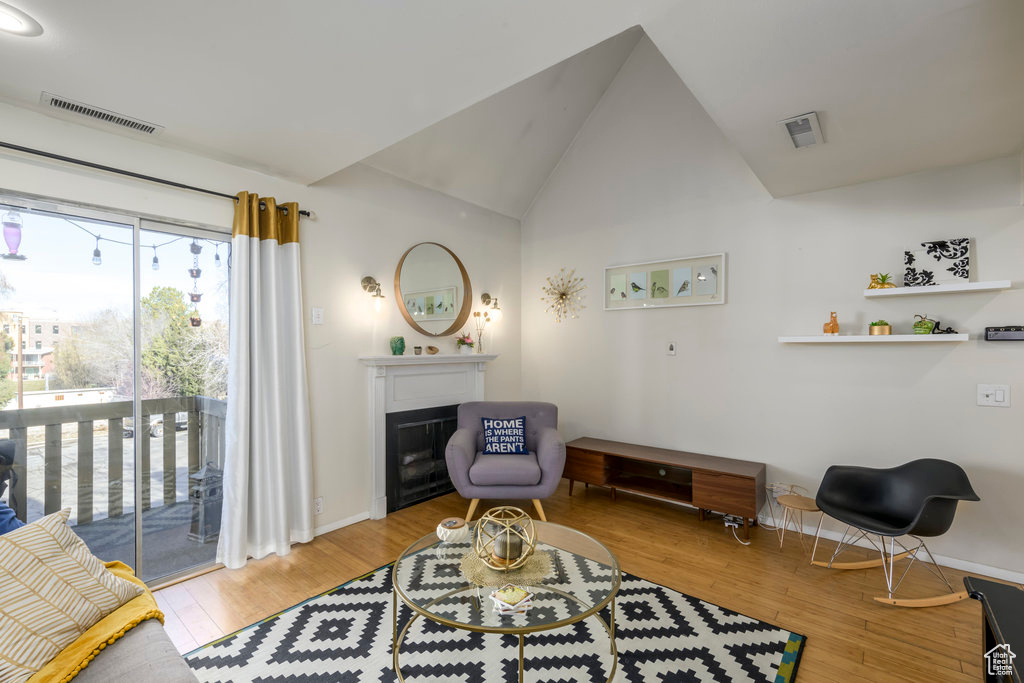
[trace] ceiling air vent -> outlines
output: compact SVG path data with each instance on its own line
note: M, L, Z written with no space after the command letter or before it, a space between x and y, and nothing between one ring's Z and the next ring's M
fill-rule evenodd
M40 102L46 107L56 109L62 112L80 117L86 117L94 121L108 124L146 135L159 135L165 127L138 119L59 96L45 91L41 95Z
M778 122L786 132L795 148L800 149L824 143L816 112L811 112L783 120Z

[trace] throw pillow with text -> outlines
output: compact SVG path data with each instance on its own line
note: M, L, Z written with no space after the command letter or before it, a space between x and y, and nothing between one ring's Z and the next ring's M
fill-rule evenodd
M525 416L516 418L481 418L484 432L484 454L528 454L525 442Z

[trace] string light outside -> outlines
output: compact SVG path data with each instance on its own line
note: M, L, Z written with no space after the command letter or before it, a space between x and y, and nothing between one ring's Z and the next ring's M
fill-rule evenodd
M22 237L23 220L16 209L11 208L1 218L5 243L9 252L1 256L5 259L26 260L25 256L18 253ZM189 319L192 327L200 327L202 322L198 309L198 305L202 298L202 293L198 289L198 280L203 272L199 266L199 257L203 248L199 238L193 238L189 248L193 258L193 266L187 270L189 277L193 279L193 286L189 296L190 302L193 304ZM134 246L132 242L127 242L104 237L67 218L62 217L63 220L85 232L95 239L95 246L92 252L91 263L97 266L102 265L102 254L99 242L105 241L128 246ZM183 237L176 237L160 244L140 245L140 248L153 248L152 270L157 271L161 269L157 249L187 238ZM219 252L220 243L203 239L214 244L216 249L214 260L215 267L222 267ZM378 287L378 297L382 297Z

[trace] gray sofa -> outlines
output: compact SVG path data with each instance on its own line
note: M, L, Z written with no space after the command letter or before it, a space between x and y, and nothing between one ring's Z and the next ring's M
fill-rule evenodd
M557 429L557 405L541 402L469 402L459 405L457 421L458 428L447 443L446 460L449 474L456 489L463 497L472 500L465 520L470 521L480 499L529 499L533 501L541 520L546 520L541 501L551 495L561 479L565 461L565 444ZM525 415L527 455L486 455L482 453L484 442L481 418L517 418Z
M199 683L190 668L179 654L158 620L150 618L128 631L119 639L100 652L74 679L76 683L109 683L115 681L159 681L163 683Z

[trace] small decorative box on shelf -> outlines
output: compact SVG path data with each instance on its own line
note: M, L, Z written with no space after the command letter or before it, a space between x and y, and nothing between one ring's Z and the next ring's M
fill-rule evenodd
M969 335L964 333L956 334L912 334L890 335L827 335L805 336L782 336L778 338L779 343L825 343L829 344L840 343L924 343L961 342L969 340Z
M922 295L952 293L993 291L1011 288L1012 284L1011 280L998 280L1000 281L973 282L942 284L930 286L908 287L898 287L879 289L864 289L864 297L871 298L916 295Z

